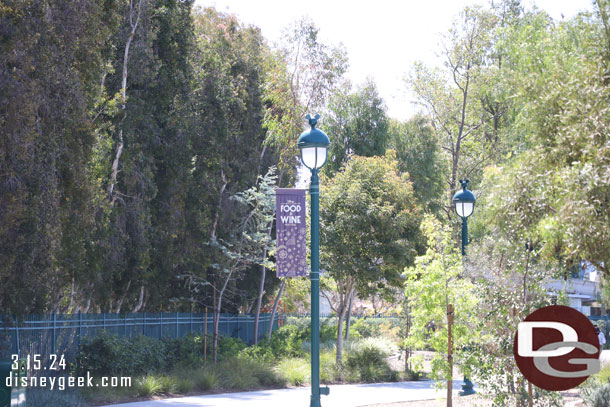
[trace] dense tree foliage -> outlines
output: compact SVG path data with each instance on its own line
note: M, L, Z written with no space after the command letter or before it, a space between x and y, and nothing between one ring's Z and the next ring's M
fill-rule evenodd
M61 2L8 3L2 5L2 61L0 109L2 132L1 163L2 173L1 216L3 296L0 305L4 312L80 311L99 310L115 312L190 307L194 301L182 278L190 272L214 282L218 253L206 243L216 238L228 238L243 212L230 197L254 184L258 174L277 161L274 145L262 154L267 133L262 120L265 114L265 85L270 61L280 66L282 60L268 49L258 29L241 25L235 18L210 10L193 10L190 1L133 0L128 2L99 1L66 5ZM241 306L254 286L245 286L234 299L234 307ZM212 306L212 285L194 303Z
M55 309L74 285L89 270L92 234L95 228L94 209L89 203L95 195L87 179L88 169L96 141L94 120L91 111L100 92L99 85L104 69L106 55L112 51L108 41L118 29L119 13L110 1L81 1L70 4L60 1L4 2L0 7L0 90L0 234L0 276L2 280L0 307L3 311L26 312Z
M244 217L251 219L257 208L239 203L238 194L251 188L275 164L278 169L277 185L290 186L296 178L296 138L303 128L305 112L322 107L348 67L344 49L320 42L316 26L305 18L287 28L284 41L272 50L256 27L242 25L235 17L209 9L194 9L192 1L164 0L133 0L117 2L107 0L66 4L59 2L4 2L0 8L2 63L0 75L0 130L3 134L0 144L0 217L2 297L0 309L6 313L102 311L121 312L212 307L233 260L219 242L234 242ZM260 252L261 260L248 262L249 272L229 281L224 306L230 311L260 309L264 293L271 294L279 279L265 277L265 269L272 264L268 246ZM266 236L271 239L274 222L266 222ZM193 291L191 281L206 282Z
M433 213L438 214L444 203L440 198L445 192L444 178L447 173L447 166L442 153L438 136L433 127L430 120L424 116L418 115L405 122L401 122L394 120L390 121L389 134L389 146L395 151L401 173L408 173L413 185L414 195L423 207Z

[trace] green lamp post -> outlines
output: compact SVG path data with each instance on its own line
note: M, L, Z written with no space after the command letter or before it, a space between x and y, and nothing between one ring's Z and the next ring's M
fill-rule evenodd
M476 198L472 192L466 189L469 182L469 179L460 180L463 189L455 193L452 199L456 213L462 218L462 255L465 256L466 254L465 248L468 244L468 232L467 219L473 213L476 200ZM468 377L464 376L464 383L462 386L462 390L459 394L462 396L470 395L476 393L471 382Z
M310 274L311 288L311 398L310 407L320 407L320 394L329 395L329 387L320 388L319 344L320 340L319 325L319 197L319 180L318 173L320 168L326 163L328 146L330 146L330 140L324 132L315 128L320 115L316 114L312 119L310 115L306 116L312 129L302 133L298 140L298 146L300 150L300 157L303 165L311 171L310 195L311 203L311 270Z

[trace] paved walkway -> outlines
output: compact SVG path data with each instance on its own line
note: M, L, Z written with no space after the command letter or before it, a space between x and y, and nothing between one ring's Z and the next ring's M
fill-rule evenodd
M297 407L309 405L310 395L310 387L299 388L233 393L175 398L171 399L148 401L113 405L108 407L288 407ZM404 401L433 399L446 396L446 390L437 391L433 387L433 381L425 381L367 384L345 385L330 385L330 395L321 397L321 403L323 407L357 407L380 403L388 403ZM453 387L455 392L461 389L462 381L456 380Z

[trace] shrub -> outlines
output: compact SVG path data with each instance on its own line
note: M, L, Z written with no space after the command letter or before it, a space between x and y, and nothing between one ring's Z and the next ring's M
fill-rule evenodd
M354 339L363 338L368 338L376 335L374 324L368 323L372 320L363 318L359 318L351 321L350 332L350 337Z
M166 352L167 368L178 366L182 368L194 368L203 365L203 337L199 334L188 334L187 336L175 339L174 338L164 339Z
M587 379L581 386L581 395L590 407L606 406L610 406L610 366L604 366L599 372Z
M422 377L422 373L420 371L416 371L408 368L406 370L402 372L402 376L403 380L408 381L418 381L423 378Z
M601 370L589 379L588 381L595 381L599 383L600 384L610 384L610 366L603 366Z
M186 376L184 375L180 375L176 377L175 391L179 394L186 394L192 391L195 387L195 380L192 375Z
M589 406L594 407L605 407L610 406L610 384L606 384L598 387L597 386L589 388L587 391L583 391L583 397Z
M273 354L277 358L288 356L289 357L294 357L303 356L304 354L301 348L301 344L310 337L310 328L302 328L296 325L287 325L274 332L268 344ZM265 341L262 345L266 345Z
M129 361L131 368L129 374L134 375L141 373L147 373L163 371L167 370L168 360L166 353L165 343L156 339L140 335L134 338L122 338L121 340L125 344L125 352L128 356Z
M162 393L162 386L161 382L158 377L151 374L149 374L136 380L134 388L137 396L143 396L147 397L158 394Z
M345 367L355 376L361 381L367 382L390 381L396 381L399 375L392 370L388 364L386 359L391 352L391 348L380 338L371 338L349 346L345 363Z
M327 384L342 381L342 377L338 373L335 354L333 351L323 351L320 355L320 378L321 382Z
M322 321L320 325L320 342L332 341L336 341L337 337L337 324L338 322L336 318L329 318ZM308 331L308 337L310 337L310 328Z
M175 393L177 388L178 381L175 377L167 375L161 375L160 377L159 375L160 391L162 393Z
M274 355L272 348L268 342L264 341L257 345L250 346L240 351L239 356L241 358L254 360L259 362L268 364L274 361L278 355Z
M309 342L311 335L310 318L296 318L292 317L288 318L294 322L286 325L273 333L270 341L264 340L258 345L269 349L270 356L268 355L263 359L267 361L274 360L278 360L284 357L302 357L309 352ZM330 343L334 344L336 340L336 318L328 318L322 320L320 327L320 339L321 343ZM254 352L258 355L264 355L264 351L258 350Z
M226 389L237 389L241 390L254 389L264 386L282 386L285 382L269 365L249 359L237 358L233 358L222 361L216 365L214 370L218 376L219 380L219 387Z
M203 370L196 371L193 377L194 381L194 387L198 390L205 391L217 388L219 384L218 376L215 371L207 369Z
M310 363L301 358L285 358L275 367L276 372L290 384L294 386L300 386L310 382Z
M134 376L151 373L165 372L175 367L186 368L194 368L203 365L203 339L200 335L192 334L176 339L168 338L161 340L140 335L132 338L122 338L104 331L97 336L83 340L73 368L73 375L82 376L88 371L95 376ZM220 336L218 340L218 353L217 357L219 361L237 356L247 346L241 339ZM212 341L208 340L208 360L212 359Z
M248 346L240 338L236 338L221 336L218 337L217 360L219 361L236 357L240 352ZM208 341L208 359L212 355L213 347L212 341L209 336Z
M99 336L85 339L81 345L79 354L76 359L76 375L82 375L89 371L94 376L135 375L163 370L166 366L165 346L162 342L145 336L139 336L132 338L121 338L103 331Z
M276 373L273 369L269 364L262 363L250 362L254 364L249 369L256 378L261 386L266 387L282 387L286 385L286 380Z
M135 385L134 387L135 391L138 396L145 396L147 397L160 394L175 393L177 390L178 381L176 378L166 375L160 375L148 374L145 376L141 377L135 381Z
M357 351L363 348L373 348L377 349L379 353L387 357L394 353L398 351L397 345L390 340L384 337L371 337L366 339L356 340L351 340L345 343L344 347L347 352L352 351Z
M354 339L375 337L386 333L393 337L397 337L401 324L400 318L353 318L350 327L350 337ZM385 334L380 336L386 336Z
M110 375L122 372L127 368L123 359L124 346L118 337L107 333L106 331L102 331L102 333L95 337L85 339L81 344L79 354L76 359L76 375L82 375L86 372L89 371L96 375Z

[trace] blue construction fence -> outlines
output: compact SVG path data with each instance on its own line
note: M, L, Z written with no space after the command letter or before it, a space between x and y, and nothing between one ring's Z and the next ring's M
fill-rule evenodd
M122 337L131 337L142 335L158 339L183 337L191 333L204 334L207 330L208 340L211 340L213 333L213 313L153 313L143 312L122 315L118 314L56 314L41 316L32 315L21 318L3 317L0 323L0 359L10 359L12 354L17 354L21 357L38 354L44 359L51 354L64 356L66 361L73 361L78 352L81 341L88 337L95 337L103 331ZM254 343L254 315L244 314L219 314L219 335L239 338L248 344ZM261 339L266 336L271 320L271 314L259 314L258 338ZM284 316L276 315L273 322L273 331L279 328L278 319L283 320Z

